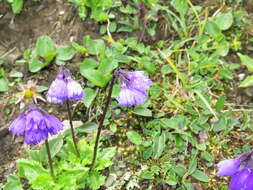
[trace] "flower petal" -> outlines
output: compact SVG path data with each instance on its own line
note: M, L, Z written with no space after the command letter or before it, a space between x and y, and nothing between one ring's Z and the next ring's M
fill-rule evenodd
M79 83L78 83L72 79L70 79L70 81L69 79L67 83L68 99L71 100L77 100L81 99L85 96L84 91Z
M24 114L20 114L20 116L14 120L11 124L8 129L10 130L8 131L11 131L14 135L19 136L23 135L25 131L26 118Z
M231 176L235 174L238 170L240 167L241 162L240 161L239 159L227 159L229 160L224 160L220 162L217 164L218 170L217 175L220 176Z
M249 178L250 177L251 177L252 170L249 169L249 168L245 168L243 169L234 175L231 180L229 187L229 190L252 190L252 188L248 188L247 183L250 182L248 181L253 179Z
M122 106L134 106L143 103L147 97L147 95L142 92L138 91L139 90L132 89L125 87L123 88L121 88L121 90L117 98L118 104Z
M65 81L62 79L58 77L52 82L52 83L48 91L47 96L47 101L51 103L55 103L57 104L61 103L67 99L67 95L68 95L67 91L67 87Z

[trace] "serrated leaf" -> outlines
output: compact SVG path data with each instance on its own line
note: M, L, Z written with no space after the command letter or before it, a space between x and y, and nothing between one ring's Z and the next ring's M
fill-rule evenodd
M70 60L74 57L75 53L74 49L72 47L68 46L63 46L57 49L57 55L56 59L59 60L66 61Z
M87 108L89 108L95 98L97 94L98 90L96 90L96 91L90 88L86 88L84 89L85 93L85 98L82 99L82 101Z
M28 64L29 70L31 72L37 72L39 71L46 66L48 65L44 63L43 62L36 58L32 58L29 62L29 66Z
M48 60L50 56L51 58L51 56L56 54L55 46L53 40L48 36L41 36L36 42L36 51L38 55L44 58L48 57Z

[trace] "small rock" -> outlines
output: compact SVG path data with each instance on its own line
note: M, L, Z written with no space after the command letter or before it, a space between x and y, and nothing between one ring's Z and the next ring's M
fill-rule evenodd
M59 11L59 15L62 15L66 12L62 10L63 11Z

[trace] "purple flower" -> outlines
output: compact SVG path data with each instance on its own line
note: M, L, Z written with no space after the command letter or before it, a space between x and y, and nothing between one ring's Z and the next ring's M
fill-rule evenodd
M115 73L118 78L119 78L120 82L121 90L117 98L116 98L120 106L134 106L143 103L147 97L148 92L147 92L150 87L152 83L150 79L146 76L145 77L144 71L139 71L131 72L127 70L124 70L120 69Z
M248 168L245 168L241 170L232 177L229 187L229 190L253 190L253 172L252 170Z
M67 100L77 100L82 99L85 95L83 90L80 84L73 80L72 78L69 70L64 68L61 68L58 73L56 78L52 83L49 89L47 94L47 98L48 102L58 104L63 102Z
M238 170L240 167L241 162L240 159L227 159L229 160L224 160L220 162L217 164L218 170L217 175L220 176L231 176L235 174Z
M32 107L31 107L23 113L16 119L15 119L9 127L9 131L10 131L15 135L19 136L24 135L25 141L26 144L35 145L48 138L49 134L51 135L55 135L60 132L59 131L63 129L63 125L60 121L60 120L53 116L48 114L43 110L34 106Z
M119 105L124 106L134 106L143 103L147 97L147 95L142 92L139 91L135 89L131 89L125 86L126 87L121 87L121 90L117 98L116 98L119 104Z

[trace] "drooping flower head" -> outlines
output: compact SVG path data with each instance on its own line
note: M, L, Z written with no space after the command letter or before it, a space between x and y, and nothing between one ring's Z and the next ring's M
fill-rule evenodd
M63 128L63 124L60 121L60 120L53 116L48 114L47 112L42 109L35 106L31 106L30 108L19 115L19 117L14 120L11 124L8 129L16 136L20 136L24 135L24 139L25 143L31 145L35 145L48 138L49 135L55 135L59 133Z
M220 176L232 176L229 187L229 190L253 190L253 151L251 151L245 153L234 159L223 160L217 164L218 170L217 175Z
M83 90L80 84L76 82L76 81L72 79L71 74L69 70L64 68L61 68L58 72L56 79L53 81L49 89L47 94L47 98L48 102L53 103L57 103L55 104L61 103L67 100L77 100L82 99L85 95Z
M131 72L127 70L124 70L120 69L115 72L116 77L120 80L120 84L121 90L117 98L116 98L120 106L134 106L140 104L142 104L148 96L148 92L147 92L150 87L152 83L150 79L146 76L145 77L144 71L139 71Z

